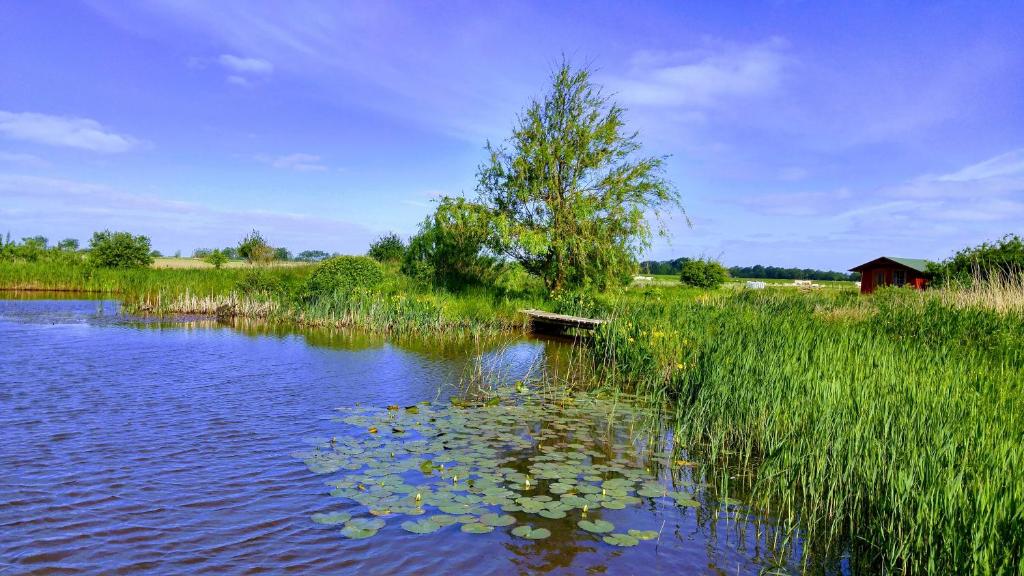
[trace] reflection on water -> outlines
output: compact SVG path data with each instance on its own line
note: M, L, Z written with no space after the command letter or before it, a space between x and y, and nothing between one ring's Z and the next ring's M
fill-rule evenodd
M675 498L636 496L639 482L625 507L591 513L628 529L657 530L661 537L624 549L580 529L554 529L570 519L531 518L535 527L551 526L552 537L541 540L518 539L506 526L485 534L469 534L450 527L428 535L410 533L390 517L374 538L348 539L339 534L342 526L312 522L312 514L341 510L370 518L366 508L352 500L338 507L325 480L345 481L342 468L320 476L291 455L311 448L328 454L329 437L340 447L366 438L368 428L331 420L335 408L367 407L374 414L427 401L442 407L466 373L483 365L513 381L542 365L564 361L564 348L539 341L448 342L424 340L390 340L353 332L297 331L255 326L224 326L199 317L172 322L131 319L119 315L117 304L107 301L12 300L0 300L0 470L0 573L178 573L305 572L332 573L633 573L667 571L686 573L755 573L763 567L756 541L721 519L731 513L704 492L694 492L700 507L679 506ZM632 439L603 426L555 420L541 417L552 436L531 439L549 446L580 443L585 461L535 460L546 453L535 444L505 453L503 466L524 476L540 463L552 464L566 481L570 462L583 468L627 461L655 470L661 483L677 492L697 483L686 468L663 467L665 454L636 452ZM480 421L472 431L482 437L509 433L526 422ZM552 477L538 482L549 496Z

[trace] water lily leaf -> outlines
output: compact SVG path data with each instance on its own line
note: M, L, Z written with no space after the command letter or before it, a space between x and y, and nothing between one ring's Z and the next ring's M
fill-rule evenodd
M657 531L651 530L639 530L631 529L627 531L629 535L639 540L651 540L656 538L660 535Z
M660 486L656 487L650 486L646 486L637 491L637 494L640 496L653 498L662 497L667 495L667 490L663 487Z
M602 507L608 509L625 509L626 503L621 500L613 499L608 499L601 502Z
M553 494L561 494L569 492L573 490L574 486L557 482L549 485L549 491Z
M515 517L508 515L501 515L490 513L484 514L479 518L481 523L494 527L499 527L508 526L514 524L516 521Z
M430 518L417 521L407 521L402 523L401 527L407 531L419 534L426 534L435 532L441 528L441 526L430 521Z
M637 538L628 534L614 533L615 534L610 534L603 537L603 541L609 544L622 547L628 547L635 546L640 542Z
M484 533L488 533L494 530L494 527L482 523L476 522L468 523L462 525L461 530L462 532L479 534Z
M336 513L317 513L312 515L310 519L319 524L325 524L329 525L345 523L351 519L351 514L344 512L338 512Z
M441 514L439 515L434 515L420 520L417 522L428 522L439 527L449 526L458 522L456 515L455 516Z
M566 517L566 512L562 510L558 509L543 509L538 512L539 515L550 519L560 519Z
M614 529L614 525L610 522L598 519L593 521L586 520L582 520L577 523L578 526L584 530L594 533L606 533L610 532Z
M383 519L377 518L355 518L346 522L346 527L351 527L372 530L378 530L384 527L386 523Z
M341 534L346 537L352 539L363 539L371 537L377 534L378 530L350 527L346 526L341 530Z
M678 497L674 500L679 506L688 507L698 508L702 505L697 501L690 498Z
M512 534L516 536L533 540L549 538L552 532L544 528L534 528L529 525L522 525L512 529Z

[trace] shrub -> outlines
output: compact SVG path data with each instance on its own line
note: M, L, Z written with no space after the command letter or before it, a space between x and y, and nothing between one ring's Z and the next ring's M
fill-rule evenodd
M259 231L255 230L241 240L239 244L237 250L238 255L250 263L261 264L270 262L275 256L274 250L263 237Z
M307 282L307 294L311 297L317 298L337 292L349 292L357 288L372 288L378 286L384 279L383 271L379 263L370 257L362 256L339 256L323 261L314 269Z
M135 236L127 232L112 232L107 230L100 232L95 232L90 241L89 261L98 267L117 268L139 268L149 266L153 261L151 254L150 240L147 236L141 235Z
M212 265L217 269L220 269L228 260L227 256L219 249L215 249L208 252L203 258L204 261Z
M401 262L406 252L406 246L400 236L393 232L383 235L370 245L367 255L379 262L388 263Z
M680 279L683 284L696 287L709 289L718 287L726 281L728 277L728 273L724 267L718 262L713 260L696 259L694 260L688 260L682 264L680 275Z
M944 285L951 284L969 286L976 280L986 281L990 279L1000 281L1019 276L1024 270L1024 238L1013 234L1008 234L993 243L986 242L977 246L965 248L941 263L929 263L929 270L934 276L935 285Z

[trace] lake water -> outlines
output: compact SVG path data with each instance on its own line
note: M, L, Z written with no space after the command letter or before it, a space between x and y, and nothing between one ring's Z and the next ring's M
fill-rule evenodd
M479 347L419 341L393 343L378 337L339 333L242 330L196 319L157 323L119 316L116 303L98 300L7 300L0 300L0 574L240 573L406 574L647 573L750 574L771 566L753 533L727 518L736 514L681 478L690 470L658 469L658 458L638 456L615 426L620 417L601 418L597 408L573 408L580 421L593 411L596 422L568 422L520 399L493 407L452 408L448 400L459 381L479 363L513 381L558 358L563 345L528 339ZM579 519L612 521L616 534L630 529L658 531L658 538L621 548L577 526ZM562 518L539 518L530 507L551 504L551 496L538 497L538 489L604 501L608 507L566 508ZM410 533L401 524L439 516L436 504L453 506L456 498L474 510L427 534ZM486 497L510 510L486 509L517 524L478 534L462 531L487 506ZM346 525L314 522L317 514L332 513L371 525L372 537L352 539L342 534ZM642 482L665 484L666 497L650 498L633 495ZM522 523L551 532L547 538L533 540L511 534ZM606 480L624 475L637 482L618 504L611 495L627 493ZM419 471L428 456L450 467ZM700 505L675 505L689 490ZM571 476L560 491L552 487L560 476ZM514 490L502 495L494 477ZM470 475L452 479L461 464ZM475 462L487 471L468 472Z

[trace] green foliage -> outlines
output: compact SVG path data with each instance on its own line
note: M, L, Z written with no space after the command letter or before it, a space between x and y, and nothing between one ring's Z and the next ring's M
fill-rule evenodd
M220 269L224 264L228 262L228 259L221 250L215 249L208 252L203 258L204 261L214 266L216 269Z
M57 245L57 249L64 251L74 252L78 250L79 246L79 240L71 238L67 238L60 241Z
M805 553L822 560L838 552L849 556L853 573L1014 574L1019 567L1024 538L1018 518L1024 478L1015 472L1024 466L1024 419L1024 315L958 304L941 291L914 292L891 287L865 299L853 291L726 291L693 294L676 289L631 292L611 315L616 319L600 328L589 351L598 369L593 382L621 393L635 393L657 406L674 405L678 429L675 437L691 450L700 447L712 462L719 458L757 463L756 480L735 489L751 490L753 508L769 507L799 530Z
M283 247L279 247L274 249L274 254L273 259L281 261L288 261L292 259L291 252L287 248Z
M551 89L541 101L533 101L519 119L506 148L487 145L489 159L479 169L476 202L471 205L478 212L487 248L496 255L518 262L529 272L543 278L549 290L590 285L602 288L627 282L634 272L638 253L650 244L652 232L646 216L652 214L659 219L664 210L679 207L679 196L663 176L663 158L638 156L641 146L636 134L625 131L623 109L612 103L590 79L590 72L564 63L553 75Z
M701 288L710 289L720 287L728 278L728 273L725 269L719 262L708 259L695 259L688 260L682 264L680 272L680 280L685 285Z
M237 255L251 264L266 264L273 260L274 256L274 250L264 238L259 231L254 230L241 240L237 248Z
M379 262L386 263L397 263L402 261L404 257L406 249L406 245L399 235L393 232L381 236L374 242L370 246L367 255Z
M450 289L461 289L472 285L491 284L497 271L497 261L483 253L486 240L488 213L483 207L460 198L443 198L433 215L422 223L418 234L411 238L402 265L402 272L420 282L432 284Z
M381 284L384 279L383 271L379 263L371 258L364 256L339 256L328 259L317 265L308 279L306 286L307 295L312 298L319 298L336 293L348 293L358 288L373 288Z
M320 262L330 257L330 254L324 251L318 250L306 250L301 252L296 256L296 260L307 262Z
M728 273L732 278L779 279L802 279L836 281L854 281L860 279L860 273L847 273L806 268L786 268L771 266L756 265L742 267L738 266L728 267ZM683 257L672 260L658 261L646 261L640 263L640 271L645 274L662 275L679 275L684 263L691 259Z
M149 266L153 261L151 254L150 240L147 236L141 235L136 236L126 232L113 232L107 230L100 232L95 232L90 241L89 260L94 266L110 268L140 268Z
M938 286L952 284L966 286L977 280L983 281L992 278L1006 279L1024 273L1024 239L1014 234L1008 234L993 243L986 242L979 245L962 249L950 258L940 263L930 263L929 270L933 275L933 283Z

